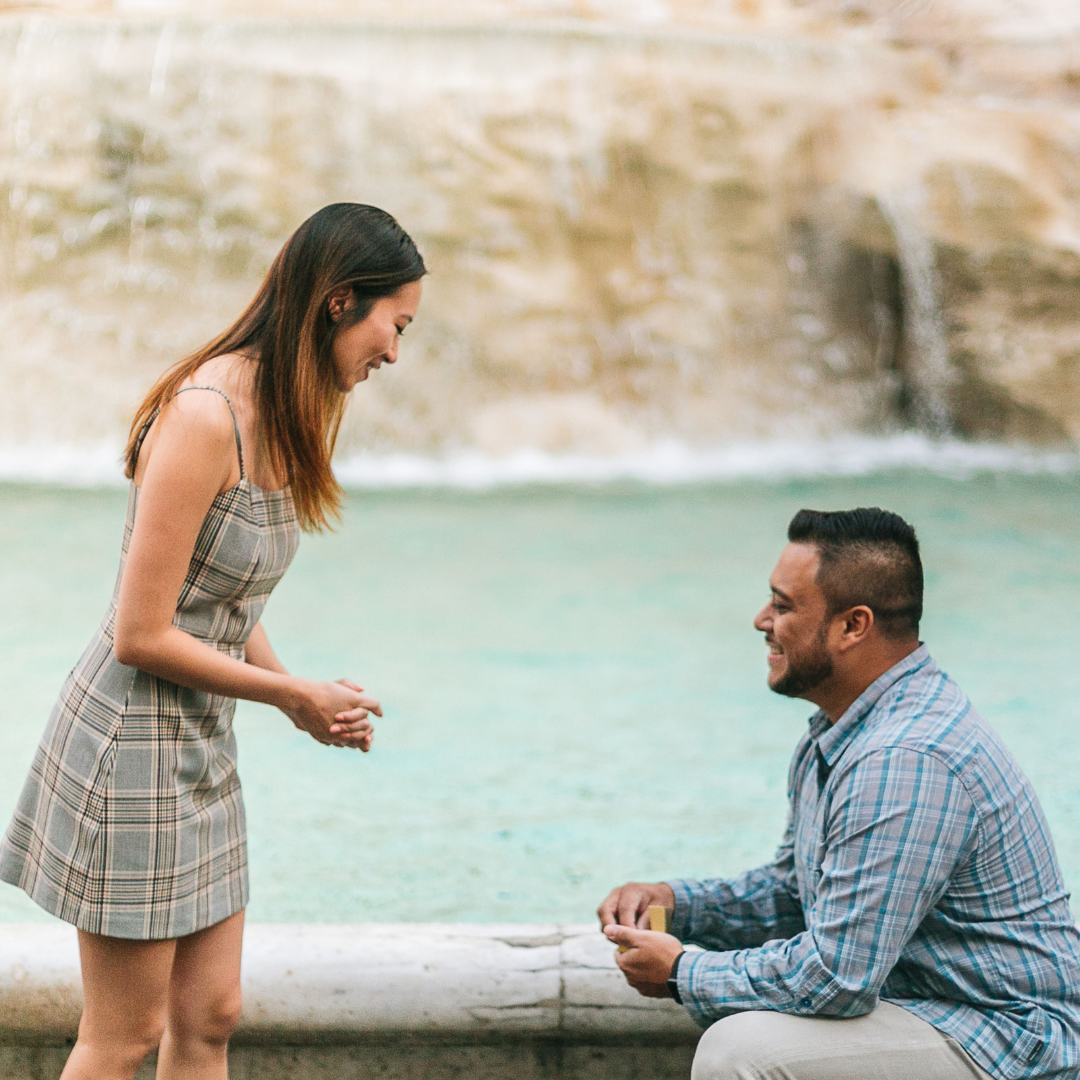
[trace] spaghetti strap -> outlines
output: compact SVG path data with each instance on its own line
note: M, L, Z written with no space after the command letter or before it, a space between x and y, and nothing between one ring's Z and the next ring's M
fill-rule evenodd
M145 421L140 430L136 442L134 453L133 470L138 461L142 446L150 427L161 409L155 409L149 418Z
M223 391L214 386L193 386L182 388L175 393L177 394L191 390L210 390L220 395L226 402L233 420L235 441L238 455L241 479L245 479L245 472L241 437L238 422L231 401Z
M237 419L231 401L223 391L213 386L192 386L181 388L172 396L191 390L209 390L219 394L226 402L233 420L235 441L237 449L241 481L246 477L242 447L242 442ZM159 414L160 407L154 411L141 428L136 443L134 457L136 464L144 441L150 427Z

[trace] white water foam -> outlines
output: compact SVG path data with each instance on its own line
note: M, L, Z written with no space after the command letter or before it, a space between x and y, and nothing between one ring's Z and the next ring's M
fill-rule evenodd
M90 444L29 444L0 446L0 481L53 484L74 487L95 487L120 486L127 483L121 462L123 448L120 444L109 441Z
M779 480L796 477L854 476L901 469L916 469L962 478L985 472L1068 475L1080 472L1080 451L1043 451L1020 447L932 439L910 432L886 438L851 436L816 442L776 441L733 444L705 449L674 441L660 442L646 451L616 456L560 455L525 449L498 459L470 451L437 458L403 454L356 454L338 462L335 469L343 486L356 488L449 487L473 489L534 484L592 483L631 480L658 485L748 479Z
M862 475L899 470L919 470L962 479L985 472L1063 475L1080 474L1080 449L1049 451L1016 446L931 439L913 432L887 437L848 436L822 441L767 441L698 448L674 440L657 443L647 450L616 456L550 453L525 449L499 458L468 450L439 456L361 453L341 458L335 464L337 476L345 488L366 489L444 487L475 490L541 484L591 484L629 480L658 485L759 479L764 480ZM81 487L124 485L119 445L106 443L87 446L67 445L0 447L0 480Z

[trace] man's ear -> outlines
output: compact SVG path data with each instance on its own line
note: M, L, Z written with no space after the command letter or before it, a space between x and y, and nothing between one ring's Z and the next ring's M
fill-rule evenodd
M841 614L841 638L839 644L840 651L845 651L865 640L872 631L874 624L874 616L872 611L868 606L859 605Z

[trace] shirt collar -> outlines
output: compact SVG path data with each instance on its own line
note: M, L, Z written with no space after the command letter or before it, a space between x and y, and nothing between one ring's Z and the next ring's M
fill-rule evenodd
M928 648L921 643L918 648L885 672L866 688L834 725L830 725L828 716L821 709L810 718L810 734L816 741L819 752L829 768L832 768L881 697L900 679L931 662Z

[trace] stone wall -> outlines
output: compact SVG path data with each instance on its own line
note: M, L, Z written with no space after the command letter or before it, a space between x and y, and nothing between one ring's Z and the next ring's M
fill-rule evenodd
M310 1080L378 1077L383 1080L455 1077L484 1080L512 1075L522 1080L676 1080L686 1080L699 1030L674 1002L642 998L628 988L612 960L613 948L594 926L498 925L294 926L252 925L245 930L242 1021L231 1048L230 1074L242 1080ZM68 926L0 926L0 1080L55 1080L77 1031L81 1000L75 932ZM153 1076L149 1062L139 1078Z

